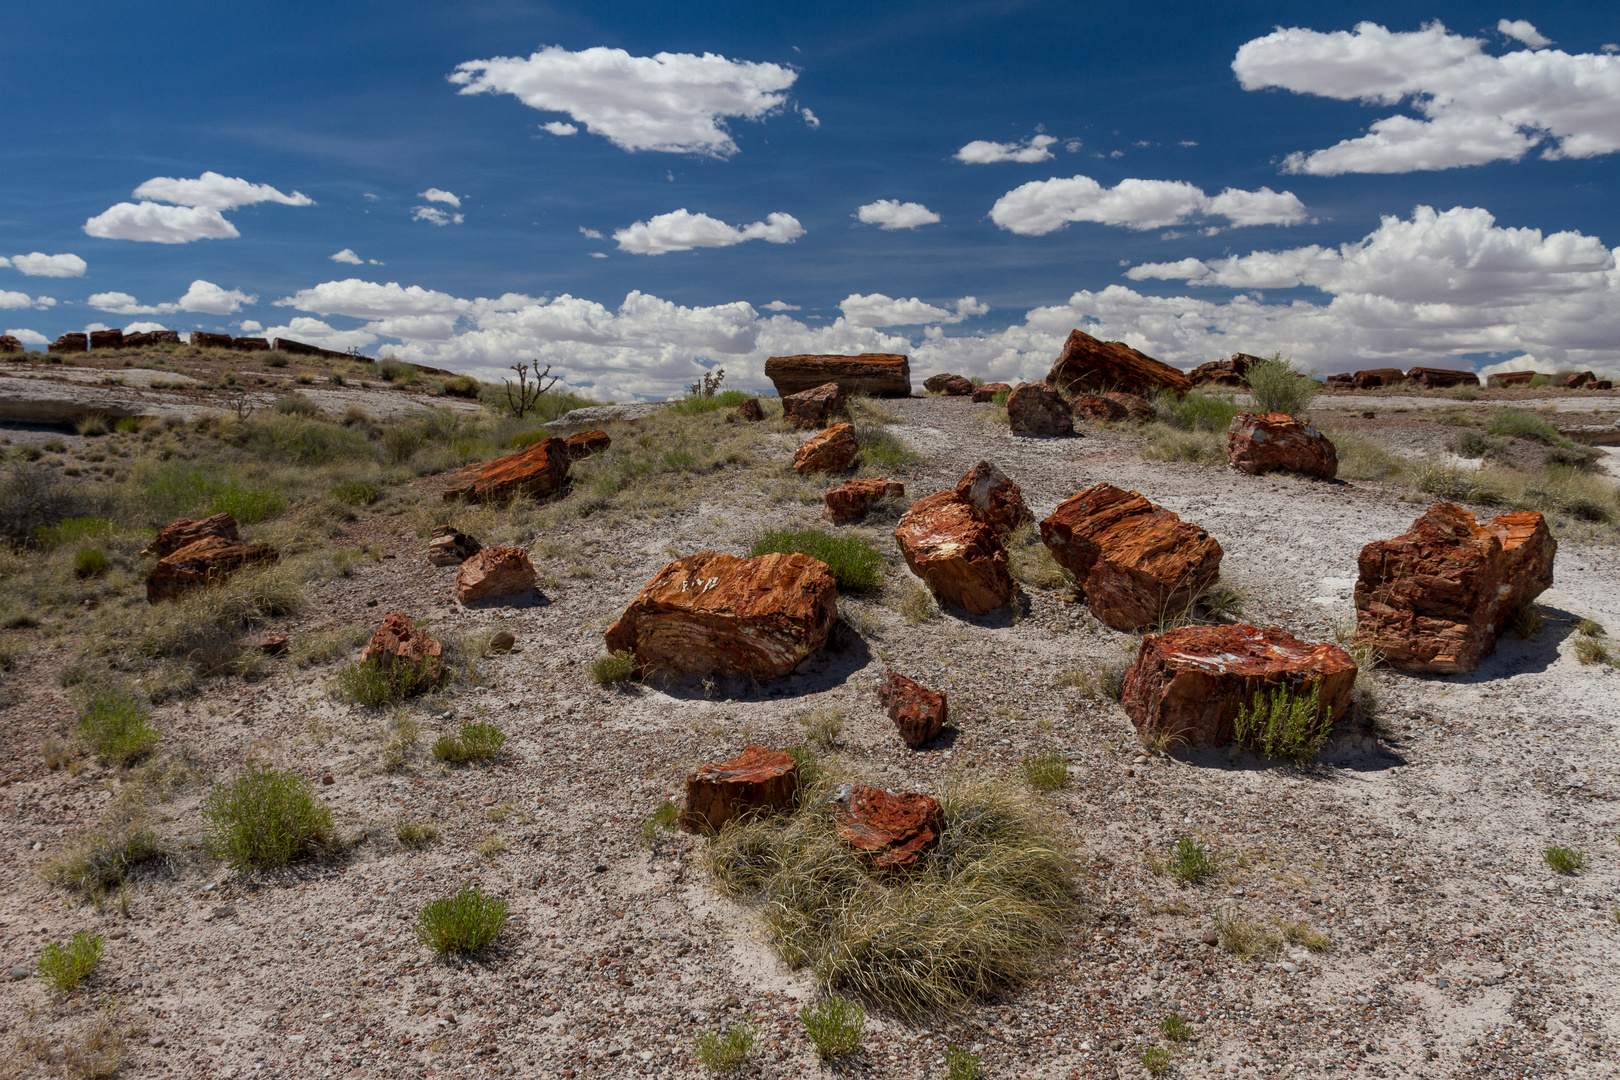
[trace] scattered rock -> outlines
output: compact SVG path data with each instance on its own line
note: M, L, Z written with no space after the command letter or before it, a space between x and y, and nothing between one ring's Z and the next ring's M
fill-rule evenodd
M565 441L570 461L578 461L605 450L611 446L611 438L606 432L599 429L594 429L573 434L567 437Z
M1053 437L1074 435L1072 411L1068 403L1054 387L1044 383L1024 383L1012 391L1007 402L1011 433L1018 435Z
M0 353L20 353L24 351L24 347L20 340L13 335L5 334L0 334Z
M704 552L670 562L649 582L605 634L608 652L628 651L635 657L637 671L666 670L684 673L744 675L764 679L786 676L806 657L824 645L837 615L837 593L833 574L823 562L802 554L769 554L747 560L713 552Z
M14 981L20 981L29 978L32 973L29 968L21 966L12 966L9 971L9 977Z
M979 519L989 526L1003 540L1022 524L1034 522L1033 515L1022 498L1021 489L996 466L988 461L981 461L959 479L955 489L957 495L966 501Z
M48 351L53 353L82 352L88 349L88 339L86 333L65 333L49 345Z
M940 601L956 605L977 616L999 608L1013 600L1017 587L1007 569L1007 551L990 526L980 519L969 502L954 491L942 491L918 501L898 523L894 535L912 571L925 582Z
M1564 378L1559 385L1569 389L1578 389L1590 386L1598 381L1594 372L1587 371L1585 372L1573 373Z
M824 517L835 523L842 524L862 519L876 503L887 499L898 500L904 498L904 486L899 482L881 479L852 479L824 490Z
M1328 375L1325 380L1326 388L1332 390L1355 390L1354 378L1353 374L1346 373Z
M270 341L262 337L234 337L232 341L232 348L241 351L268 351L270 347Z
M1406 378L1425 388L1441 388L1457 386L1479 386L1479 378L1475 372L1455 369L1443 369L1417 366L1406 371Z
M508 631L503 630L498 632L491 638L489 649L492 653L503 654L510 653L516 645L515 635Z
M1406 378L1405 373L1396 367L1385 369L1369 369L1357 371L1352 376L1353 385L1357 389L1368 389L1398 385L1404 382Z
M191 333L189 341L191 345L206 348L221 348L228 349L232 347L233 343L232 335L207 332L196 330Z
M330 785L335 784L335 778L333 774L328 771L321 776L321 783L324 785Z
M436 527L428 544L428 560L433 566L459 566L478 553L482 548L481 543L469 535L463 533L448 525Z
M921 853L934 843L942 829L943 819L940 804L931 797L916 793L895 794L865 785L855 784L847 787L837 796L834 817L839 837L856 850L868 855L875 867L902 870L912 868Z
M1002 382L984 383L972 390L972 401L976 403L991 403L997 393L1010 393L1012 388L1009 384Z
M1319 703L1335 722L1348 716L1357 666L1346 651L1332 644L1307 645L1277 627L1258 629L1245 623L1223 626L1189 625L1144 637L1136 660L1125 676L1121 704L1139 733L1176 737L1193 747L1219 746L1231 741L1239 707L1249 705L1257 693L1281 685L1308 693L1310 683L1319 680Z
M361 662L376 661L379 665L390 668L398 664L407 664L417 671L416 687L424 689L437 685L443 670L441 644L429 636L424 629L418 628L407 614L393 611L386 616L361 654Z
M289 649L289 640L286 635L263 632L238 639L233 643L237 648L248 651L258 651L266 655L281 655Z
M1066 500L1040 525L1042 538L1058 563L1072 572L1083 589L1088 606L1104 622L1117 630L1132 631L1154 626L1187 610L1217 578L1223 548L1207 532L1137 494L1102 482Z
M1229 463L1239 471L1252 475L1282 470L1329 480L1335 479L1337 468L1336 449L1332 441L1312 426L1283 413L1256 414L1239 412L1234 418L1228 432L1227 451Z
M458 572L456 582L456 596L461 603L520 594L533 588L537 581L537 573L527 553L521 548L485 547L464 562Z
M749 422L761 422L766 418L761 404L758 398L750 397L737 407L736 414L743 420Z
M879 700L888 710L889 717L895 724L904 742L913 747L921 746L938 736L948 718L948 702L945 694L927 689L914 681L890 670L879 688Z
M969 379L958 375L942 373L930 377L924 384L925 389L932 393L948 396L970 396L974 390L973 385Z
M88 343L89 349L120 348L124 347L124 335L121 329L105 329L90 332Z
M1388 665L1406 671L1441 673L1472 672L1491 651L1516 609L1551 586L1557 545L1540 513L1528 511L1503 514L1481 526L1466 509L1443 501L1429 508L1402 536L1365 545L1358 558L1359 576L1354 595L1357 617L1356 641L1377 648Z
M1540 373L1532 371L1509 372L1493 374L1487 377L1486 384L1489 387L1526 386Z
M838 415L844 412L846 405L845 395L836 382L829 382L799 393L782 396L781 401L785 420L794 426L807 429L817 429L825 427Z
M767 358L764 372L781 396L802 392L830 381L836 382L846 394L908 397L911 393L908 357L902 354L867 353L854 356L808 354Z
M1124 405L1105 397L1089 395L1079 395L1068 401L1075 419L1101 422L1120 421L1127 418L1128 412Z
M837 474L847 471L853 464L859 448L852 425L846 422L839 422L816 435L801 445L794 455L794 469L802 474L818 473Z
M1240 388L1247 388L1246 375L1249 365L1263 359L1248 354L1234 353L1226 360L1215 361L1201 365L1188 373L1189 381L1195 385L1213 385Z
M687 778L685 802L678 820L681 828L691 832L714 833L730 821L746 814L791 808L797 791L798 781L797 762L790 754L751 744L737 757L721 763L703 765Z
M140 554L162 558L190 544L207 537L219 537L233 542L239 540L238 524L232 515L224 512L201 519L180 518L170 523L159 530L156 536Z
M244 566L276 562L279 556L275 548L263 543L245 544L218 536L207 536L168 554L154 566L146 580L148 603L153 604L176 599L186 591L219 582Z
M1123 390L1137 394L1145 394L1158 388L1184 394L1193 387L1186 374L1120 342L1105 342L1074 328L1044 382L1070 393L1084 392L1097 393L1107 390Z
M553 437L542 440L517 453L463 469L453 475L443 494L445 501L463 500L481 502L499 501L522 493L539 500L561 493L565 485L571 459L568 444L562 439Z

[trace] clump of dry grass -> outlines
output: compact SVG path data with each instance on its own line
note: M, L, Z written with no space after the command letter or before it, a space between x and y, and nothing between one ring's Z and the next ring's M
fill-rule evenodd
M93 900L120 886L141 866L161 861L166 855L151 824L150 815L139 805L125 805L117 808L99 825L72 838L63 850L47 860L42 872L48 882Z
M1033 588L1047 590L1075 586L1075 580L1071 572L1059 565L1051 552L1041 540L1033 521L1020 524L1006 537L1005 543L1008 553L1008 569L1014 579Z
M1267 959L1277 954L1282 944L1282 937L1258 921L1237 914L1228 914L1215 917L1215 930L1222 948L1242 959Z
M1038 795L1006 780L957 777L941 796L944 824L941 837L908 874L883 877L873 873L864 859L838 839L828 808L843 779L822 767L801 771L800 804L794 813L730 823L709 845L708 858L717 885L727 893L756 900L775 948L791 966L809 968L826 990L848 992L910 1017L952 1012L1015 987L1045 971L1081 910L1073 882L1079 869L1056 820Z

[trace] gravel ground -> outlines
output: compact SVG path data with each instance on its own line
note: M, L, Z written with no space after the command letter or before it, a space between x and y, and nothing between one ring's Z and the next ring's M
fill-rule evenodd
M404 770L382 771L384 712L337 703L325 689L339 662L304 670L278 660L262 680L216 682L205 697L156 709L153 721L204 777L227 778L249 757L308 775L355 844L345 856L237 878L197 855L199 785L160 807L180 854L174 874L141 877L128 912L77 905L38 876L44 861L111 801L109 770L46 771L35 748L75 720L57 676L70 654L45 648L22 661L3 731L0 963L31 969L43 944L91 927L109 940L88 990L63 1001L34 976L0 984L0 1035L17 1075L38 1075L18 1038L73 1034L110 998L133 1029L125 1077L698 1076L693 1036L750 1019L759 1033L745 1076L941 1077L946 1046L971 1048L992 1077L1142 1076L1141 1047L1167 1046L1176 1076L1612 1076L1620 1034L1615 718L1620 672L1574 660L1574 620L1586 616L1620 627L1620 562L1615 548L1562 547L1539 636L1506 640L1477 674L1446 677L1376 676L1386 705L1379 739L1345 739L1305 770L1215 750L1146 758L1119 707L1056 684L1063 671L1119 661L1132 639L1100 626L1062 592L1030 590L1018 614L937 617L912 627L880 599L844 599L844 617L863 632L801 674L764 686L597 689L586 676L606 625L669 557L707 548L741 553L760 523L810 520L816 509L742 490L607 534L589 517L547 538L601 560L593 578L567 577L554 565L543 598L467 610L453 602L454 569L427 566L424 541L395 518L363 516L338 543L380 546L383 557L324 587L311 613L276 629L295 637L404 610L442 631L510 628L519 651L484 661L486 685L447 696ZM833 1068L820 1066L794 1012L816 989L772 954L752 913L708 887L698 839L669 835L644 848L640 826L697 763L730 757L748 743L802 742L797 716L828 707L845 711L842 753L855 768L890 788L936 792L951 768L1016 769L1024 756L1054 747L1069 757L1069 785L1054 794L1084 862L1088 919L1051 975L1006 999L920 1025L874 1015L862 1051ZM1321 641L1350 620L1356 554L1365 542L1399 533L1423 510L1379 484L1324 483L1141 460L1131 436L1104 432L1073 440L1014 439L963 398L885 402L927 464L903 476L911 499L945 487L983 456L1019 482L1037 518L1098 479L1135 489L1209 529L1225 546L1224 579L1247 593L1247 618ZM512 920L497 949L471 963L439 962L414 940L417 909L471 880L511 901ZM873 693L885 663L950 696L955 733L918 752L902 745ZM1306 923L1332 937L1329 953L1288 946L1271 959L1244 961L1206 942L1219 916ZM476 716L511 736L494 764L445 768L424 752L438 733ZM1183 835L1202 839L1220 863L1214 879L1185 888L1149 868ZM1592 866L1576 877L1557 876L1540 857L1555 842L1588 853ZM398 821L436 821L443 838L420 852L395 843ZM1171 1011L1189 1020L1193 1038L1172 1044L1157 1027ZM910 578L881 528L894 599Z

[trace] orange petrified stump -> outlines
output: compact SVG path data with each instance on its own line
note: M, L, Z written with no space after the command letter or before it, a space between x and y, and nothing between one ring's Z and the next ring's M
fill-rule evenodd
M856 784L839 793L833 817L841 840L869 857L877 868L904 870L914 866L919 856L936 841L943 827L942 811L937 799L917 793L894 794L879 788Z
M886 707L904 742L913 747L922 746L940 734L948 717L948 702L945 694L927 689L911 679L890 670L879 690L879 701Z
M729 761L702 766L687 779L685 803L678 820L681 828L688 832L716 833L728 822L748 814L790 808L797 793L798 780L797 763L790 754L751 744L739 755Z
M1312 426L1286 414L1278 413L1257 414L1238 413L1228 429L1227 452L1229 463L1238 471L1253 475L1282 470L1329 480L1335 479L1337 468L1336 449L1332 441Z

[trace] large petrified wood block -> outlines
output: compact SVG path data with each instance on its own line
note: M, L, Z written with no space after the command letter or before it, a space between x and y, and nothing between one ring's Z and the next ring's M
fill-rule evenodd
M798 781L797 763L790 754L750 744L740 755L728 761L703 765L687 779L684 805L679 817L679 827L690 832L713 833L719 831L726 823L749 814L791 808L796 797Z
M902 518L893 533L912 571L926 583L939 601L956 605L977 616L1001 607L1013 599L1017 588L1009 572L1007 551L992 529L976 515L972 506L954 491L942 491L919 500Z

